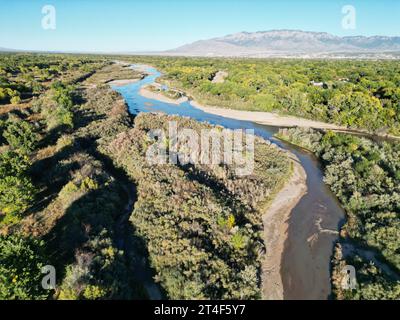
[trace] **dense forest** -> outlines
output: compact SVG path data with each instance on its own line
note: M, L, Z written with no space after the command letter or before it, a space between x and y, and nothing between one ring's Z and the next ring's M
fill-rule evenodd
M400 63L396 61L321 60L239 59L186 58L163 57L140 57L129 59L133 62L144 62L156 66L164 72L163 82L187 92L200 102L208 105L247 110L273 112L332 123L355 129L362 129L382 134L400 135ZM227 75L223 81L212 81L219 71L224 71Z
M339 199L347 214L347 221L341 231L341 239L336 248L333 263L333 281L336 297L342 299L400 299L400 144L396 142L384 141L376 141L347 134L335 133L330 131L326 132L307 129L294 128L281 130L279 137L314 152L324 165L324 180ZM355 265L357 273L358 286L356 290L342 290L341 283L341 270L344 265Z

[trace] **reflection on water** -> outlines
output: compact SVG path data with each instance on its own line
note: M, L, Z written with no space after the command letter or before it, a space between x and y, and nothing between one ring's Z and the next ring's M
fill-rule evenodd
M271 141L295 154L299 159L307 175L307 185L308 191L293 210L289 221L288 238L285 244L285 249L282 259L281 273L283 281L285 299L327 299L331 292L330 277L330 261L334 244L338 237L331 234L318 234L317 222L321 220L321 226L325 229L338 230L344 218L344 213L335 197L323 182L323 176L320 166L313 155L299 148L273 138L279 128L262 125L247 121L241 121L207 113L192 106L188 101L179 105L171 104L142 97L138 92L143 85L152 84L161 74L155 68L147 68L149 75L139 82L113 88L125 98L132 115L141 112L160 112L190 117L199 121L205 121L215 125L219 125L232 129L254 129L255 134Z

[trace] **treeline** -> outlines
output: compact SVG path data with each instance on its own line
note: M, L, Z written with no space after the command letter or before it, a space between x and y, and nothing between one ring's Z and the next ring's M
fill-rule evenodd
M324 180L339 199L347 214L347 221L341 232L341 240L335 250L333 281L336 297L342 299L400 299L400 145L396 142L375 142L369 139L358 137L352 135L295 128L280 131L279 137L306 148L314 152L324 164ZM345 264L355 265L357 273L357 278L359 285L356 290L343 290L341 280L343 278L342 269Z
M240 109L259 111L270 111L322 121L383 134L388 133L400 136L400 63L396 61L312 60L246 59L177 58L169 57L137 57L129 59L133 62L142 62L154 65L164 72L163 80L175 87L182 88L201 102L211 105ZM229 74L221 83L213 83L212 80L217 72L222 70Z
M137 184L137 201L130 219L138 235L144 238L152 267L156 270L156 278L171 299L255 299L260 298L260 265L264 247L262 237L262 213L271 198L291 173L290 161L283 151L264 141L257 139L255 151L255 169L251 175L242 177L235 175L233 165L168 164L152 165L146 161L146 152L149 145L156 142L147 135L150 129L159 129L168 130L168 121L176 121L179 128L190 128L199 132L212 126L186 118L156 114L139 114L135 119L134 128L117 136L104 150ZM177 151L181 154L185 154L185 148L182 144Z

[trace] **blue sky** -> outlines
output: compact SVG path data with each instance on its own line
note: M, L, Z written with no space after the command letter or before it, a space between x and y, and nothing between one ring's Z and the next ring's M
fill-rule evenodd
M0 47L37 50L82 51L92 52L99 51L117 52L159 50L171 49L197 40L215 37L242 31L260 31L274 29L298 29L310 31L324 31L339 35L400 35L400 1L395 0L261 0L80 0L0 0ZM344 30L341 25L343 15L341 11L344 5L352 5L356 8L357 26L355 30ZM56 30L43 30L41 23L43 16L42 7L48 4L56 8Z

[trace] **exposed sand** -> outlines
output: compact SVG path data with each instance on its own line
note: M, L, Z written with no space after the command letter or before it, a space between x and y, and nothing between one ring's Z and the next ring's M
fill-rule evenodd
M292 209L295 207L307 190L306 179L306 173L295 155L289 154L293 164L293 172L292 176L281 191L275 197L263 216L264 234L264 241L266 248L266 253L262 265L262 297L266 300L283 300L283 284L281 274L281 262L288 230L288 223Z
M142 79L124 79L120 80L115 80L108 82L107 83L107 84L115 86L122 86L127 85L133 83L135 83L141 80Z
M346 132L347 128L332 124L300 118L292 116L284 116L269 112L246 111L217 107L208 106L204 106L196 101L190 101L191 105L206 112L221 116L222 116L239 120L249 121L265 125L284 127L292 127L296 126L301 127L309 127L314 128L325 129L342 130Z
M185 96L178 99L174 99L166 97L166 96L161 93L157 93L149 90L144 87L142 87L139 92L140 95L144 97L149 99L156 100L166 103L179 105L180 104L189 100L187 99L189 98L185 97Z

